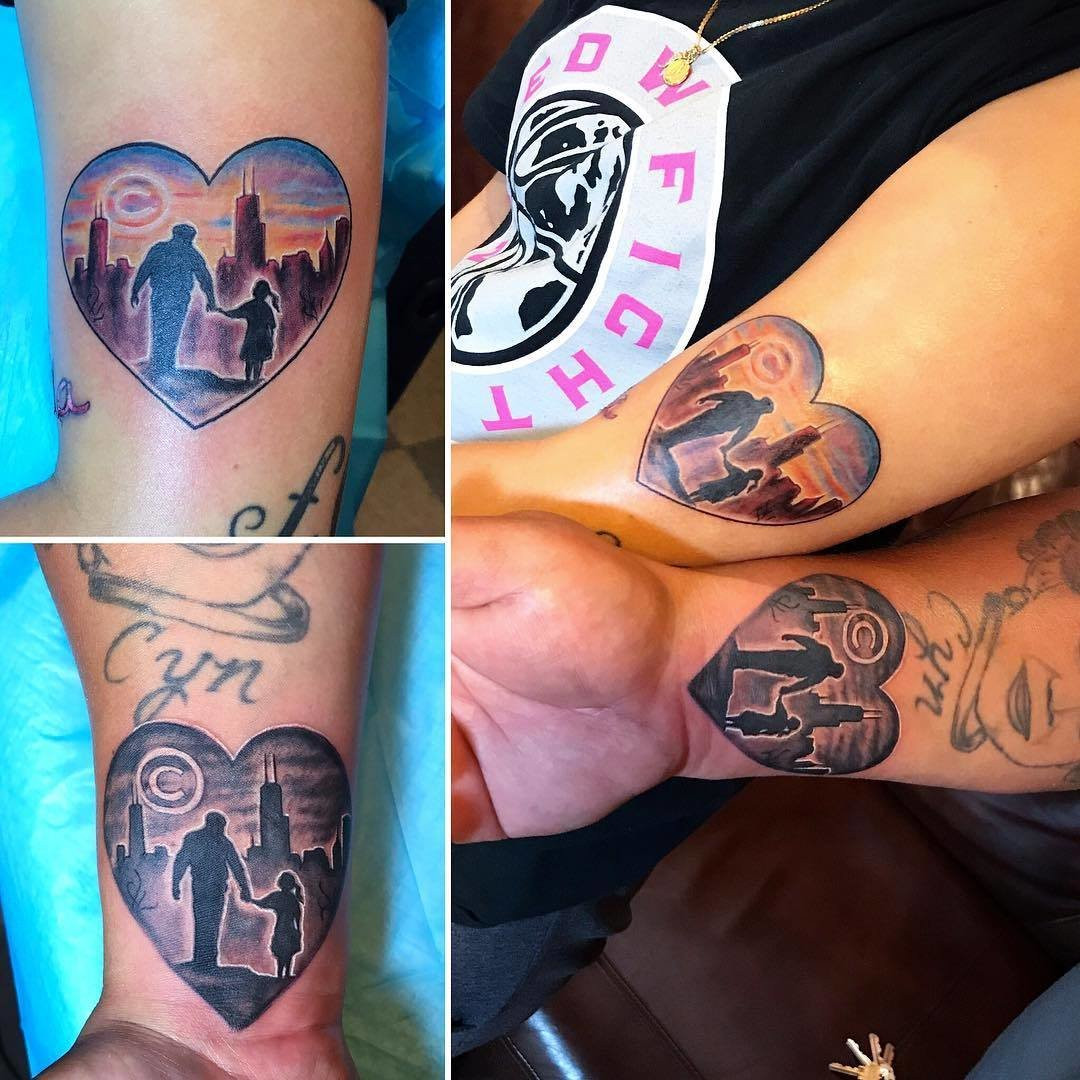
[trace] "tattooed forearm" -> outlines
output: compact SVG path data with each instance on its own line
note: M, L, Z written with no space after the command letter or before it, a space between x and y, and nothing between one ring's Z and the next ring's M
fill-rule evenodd
M816 399L825 374L821 348L807 330L791 319L770 316L753 319L731 329L688 363L662 399L646 437L637 472L639 483L682 505L730 520L771 526L818 520L851 504L867 490L877 472L881 455L877 437L871 426L854 411Z
M114 880L127 907L168 965L234 1028L248 1027L308 966L329 932L346 880L352 803L345 766L331 743L319 733L297 726L268 728L250 740L234 755L200 728L161 720L137 728L117 748L106 779L103 813L104 841Z
M321 501L318 494L324 473L329 469L332 476L341 475L332 512L329 532L333 533L336 528L343 492L348 452L345 438L338 434L327 444L311 472L302 490L291 494L287 497L294 502L294 506L277 533L278 536L293 536L309 507ZM241 533L253 533L262 528L267 518L266 508L258 504L251 504L236 512L230 521L228 535L234 537Z
M237 150L210 175L184 153L153 143L131 143L101 153L78 174L66 198L62 222L62 250L73 298L92 330L116 359L160 402L193 429L207 425L252 397L293 362L318 330L337 294L349 256L352 218L349 197L339 170L321 150L299 139L266 138ZM221 252L212 270L208 261Z
M899 666L905 643L904 624L893 607L880 593L859 581L828 574L818 574L789 584L776 592L738 626L689 686L692 697L737 747L761 765L796 773L845 774L863 770L884 761L897 743L900 727L899 711L883 687Z

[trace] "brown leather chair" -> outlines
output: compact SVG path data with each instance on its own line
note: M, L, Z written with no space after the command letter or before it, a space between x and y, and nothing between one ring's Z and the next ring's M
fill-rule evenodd
M988 821L973 821L965 797L935 791L903 792L888 785L786 778L755 781L656 868L633 902L633 921L628 931L611 938L604 953L511 1035L456 1059L452 1075L460 1080L562 1080L766 1080L826 1076L829 1061L851 1061L844 1040L852 1036L865 1045L870 1030L896 1044L898 1073L905 1080L960 1080L1014 1017L1080 955L1080 887L1046 921L1073 925L1076 935L1049 944L992 896L985 880L924 822L943 832L998 826L1003 815L988 809ZM1051 866L1077 865L1078 836L1063 830L1045 857ZM1026 881L1023 865L993 875ZM993 838L981 849L981 862L993 866ZM1048 912L1026 898L1037 922ZM1049 879L1043 900L1055 891Z

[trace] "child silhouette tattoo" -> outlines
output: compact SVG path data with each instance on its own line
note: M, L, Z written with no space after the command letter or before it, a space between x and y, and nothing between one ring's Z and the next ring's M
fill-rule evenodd
M277 975L278 979L292 977L293 958L302 950L303 890L295 875L288 871L281 873L277 880L278 890L260 898L253 898L252 902L259 907L273 911L276 917L275 926L270 944L270 951L277 963Z
M274 334L277 324L275 311L280 312L280 300L265 280L259 279L254 284L251 299L235 308L219 312L229 318L245 320L247 326L239 357L245 362L245 382L256 383L261 380L263 365L272 357L274 349Z

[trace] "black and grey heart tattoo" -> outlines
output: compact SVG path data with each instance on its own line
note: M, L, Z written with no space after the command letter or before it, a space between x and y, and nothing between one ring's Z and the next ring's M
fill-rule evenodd
M905 627L897 611L879 592L854 579L828 574L816 574L780 588L741 623L689 685L691 696L735 745L760 765L795 773L848 774L876 766L890 754L899 739L900 721L896 705L882 687L898 669L905 647Z
M328 934L346 884L351 827L351 801L346 767L329 740L299 725L270 728L250 739L234 756L203 730L177 722L159 721L137 727L117 748L106 779L103 814L104 843L112 874L124 902L167 964L236 1030L250 1025L306 970Z

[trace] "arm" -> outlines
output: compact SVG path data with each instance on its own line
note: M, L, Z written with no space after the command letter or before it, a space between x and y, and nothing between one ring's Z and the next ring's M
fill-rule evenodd
M205 261L200 257L196 257L194 271L199 285L203 292L206 299L207 310L217 308L214 283Z
M774 559L705 570L669 568L618 549L568 522L550 517L457 520L454 537L453 711L456 724L455 827L460 840L556 832L594 822L629 798L674 775L712 778L778 775L850 776L1002 792L1080 787L1080 494L1070 491L986 512L929 540L883 553Z
M0 503L0 535L165 535L278 534L290 514L290 493L301 491L325 448L351 431L369 303L381 186L387 31L384 13L368 0L333 0L299 9L287 0L244 0L230 6L228 20L212 0L138 11L122 0L74 6L61 0L41 0L18 9L44 164L52 354L56 379L70 378L76 399L94 403L84 418L62 425L57 472L48 482ZM171 230L191 225L199 282L208 299L231 307L250 294L252 278L261 273L283 297L284 325L258 388L243 384L235 335L219 335L182 271L191 264ZM153 280L178 269L174 304L157 304L163 325L151 336L152 305L128 306L125 276L140 264L149 241L171 245L168 265ZM343 469L326 471L296 530L298 535L327 534ZM95 226L111 270L102 279L75 281L75 258L90 266L90 229L95 195L108 229ZM331 270L311 277L301 259L287 274L284 259L306 249L316 266L327 224L335 254ZM121 227L125 213L152 221L136 230ZM132 57L153 58L130 77ZM312 227L293 225L297 204ZM50 239L64 237L63 258ZM201 171L214 178L211 198ZM219 262L224 250L238 265Z
M456 265L459 260L493 234L509 212L510 204L505 175L497 172L480 193L455 214L451 221L451 266Z
M251 901L252 897L248 876L235 849L230 847L227 853L229 870L237 884L242 900Z
M151 271L156 254L156 244L140 263L131 287L130 300L132 307L137 306L139 299L139 295L147 280Z
M175 900L180 898L180 889L183 877L190 865L190 853L188 843L183 843L173 862L172 877L172 894Z
M665 562L700 564L821 549L974 489L1062 446L1080 433L1080 367L1061 361L1080 346L1080 314L1069 293L1080 270L1080 208L1072 183L1080 164L1080 72L1072 72L995 101L948 131L891 177L800 270L752 308L669 362L592 420L549 438L455 447L454 498L458 514L495 514L526 508L554 511L619 537L625 545ZM739 417L724 421L727 432L675 447L674 464L662 454L661 437L703 413L694 403L719 389L723 378L727 389L746 389L763 410L760 422L725 458L718 450ZM770 451L791 430L809 429L811 441L787 456ZM682 495L664 466L681 470L687 495ZM592 403L599 388L588 382L580 389ZM763 472L761 479L732 472L732 466ZM810 496L810 508L792 506Z
M215 550L168 545L107 545L92 562L65 543L39 552L43 567L73 648L89 705L101 810L99 868L105 943L103 995L75 1047L48 1076L201 1076L274 1077L352 1076L340 1029L346 962L345 863L320 879L332 903L328 920L307 923L295 981L260 1011L266 983L227 980L239 961L266 976L276 970L265 941L229 915L236 900L228 897L220 933L221 969L192 976L193 906L188 896L174 902L168 889L187 864L184 848L199 843L213 813L224 819L227 867L246 895L249 881L263 896L273 889L286 843L297 854L331 836L351 808L354 752L378 594L379 548L354 545L268 545ZM277 827L276 795L262 791L267 775L275 777L289 828ZM143 1055L175 1063L171 1072L139 1064ZM206 852L190 862L193 879L208 864ZM262 831L256 807L266 798L268 827ZM167 865L179 850L171 883Z

